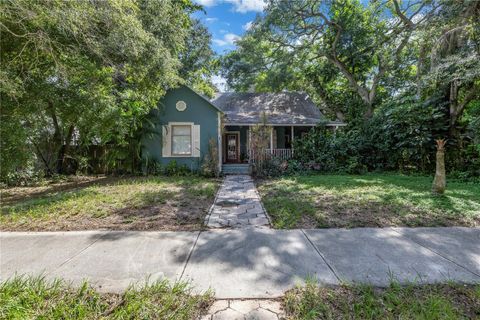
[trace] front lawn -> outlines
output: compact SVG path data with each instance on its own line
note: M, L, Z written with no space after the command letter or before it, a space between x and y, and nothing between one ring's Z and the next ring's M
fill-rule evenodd
M44 186L11 188L2 190L2 205L0 219L0 230L24 231L110 229L115 230L197 230L201 228L206 214L213 201L215 193L219 184L217 180L203 178L195 176L183 177L106 177L82 179L78 181L67 181Z
M300 287L290 291L284 297L285 310L289 319L413 319L478 319L480 315L480 285L443 284L425 285L418 286L414 285L401 286L395 283L386 288L379 288L363 285L351 286L347 285L329 288L321 287L310 281L305 287Z
M131 287L122 294L104 294L96 291L85 282L80 288L75 288L60 279L52 282L48 282L41 278L17 277L0 284L0 319L196 319L207 312L209 307L213 302L213 294L209 292L199 295L194 294L187 283L179 283L169 284L166 280L157 282L139 287Z
M275 228L281 228L368 227L406 226L412 227L425 226L480 226L480 184L456 182L447 182L447 190L444 196L436 196L431 193L432 178L397 175L370 174L361 176L347 175L318 175L291 177L260 181L258 187L265 207L272 220Z

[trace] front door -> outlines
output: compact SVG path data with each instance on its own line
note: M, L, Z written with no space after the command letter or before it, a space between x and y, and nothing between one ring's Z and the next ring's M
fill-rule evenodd
M226 133L226 162L239 162L239 137L238 133Z

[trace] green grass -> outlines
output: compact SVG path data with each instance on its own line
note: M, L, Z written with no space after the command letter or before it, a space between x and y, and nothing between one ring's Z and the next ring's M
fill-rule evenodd
M289 177L259 182L259 191L268 213L271 217L275 228L324 227L374 227L397 226L480 226L480 183L447 182L447 190L445 194L440 196L431 194L432 178L428 177L393 175L370 174L361 176L347 175L318 175Z
M0 284L0 319L195 319L207 311L213 300L213 296L210 291L200 295L194 295L188 284L179 282L172 284L165 280L156 282L139 287L131 287L122 294L101 294L85 283L77 289L61 280L55 280L50 283L39 277L17 277Z
M306 286L297 288L288 292L284 298L285 310L289 319L433 319L475 319L480 317L480 285L471 286L456 284L413 285L401 286L393 283L387 288L376 288L364 285L351 286L347 285L330 288L320 287L314 282L308 280Z
M49 188L40 187L36 188L15 188L3 191L9 196L3 200L0 218L0 227L4 230L79 230L92 228L125 229L135 229L150 230L158 228L163 229L157 222L161 219L168 230L169 224L181 225L187 216L186 224L191 228L201 228L201 222L213 199L218 186L217 180L192 176L190 177L145 177L103 178L87 184L71 185L65 188L61 185L56 185Z

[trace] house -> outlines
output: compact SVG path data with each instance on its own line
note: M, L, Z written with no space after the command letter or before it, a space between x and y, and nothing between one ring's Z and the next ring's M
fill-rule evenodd
M292 156L292 144L295 139L299 139L314 126L321 122L333 128L337 128L346 124L336 121L327 121L319 109L306 94L302 93L283 92L279 93L220 93L210 101L186 86L182 86L168 92L159 104L159 108L152 113L152 119L159 134L144 138L144 156L165 165L174 160L180 165L184 165L193 170L199 168L205 155L209 152L209 144L212 143L217 147L218 153L219 171L228 172L242 170L248 170L248 163L250 159L250 151L251 127L262 123L272 127L269 145L267 152L287 160Z

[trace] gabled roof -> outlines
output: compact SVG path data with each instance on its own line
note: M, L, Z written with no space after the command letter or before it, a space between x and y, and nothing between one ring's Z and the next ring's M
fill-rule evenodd
M288 125L313 125L326 120L318 108L308 96L304 93L286 92L278 93L224 93L218 94L210 101L225 113L226 123L231 124L257 124L262 122L262 113L265 112L267 120L267 124Z

